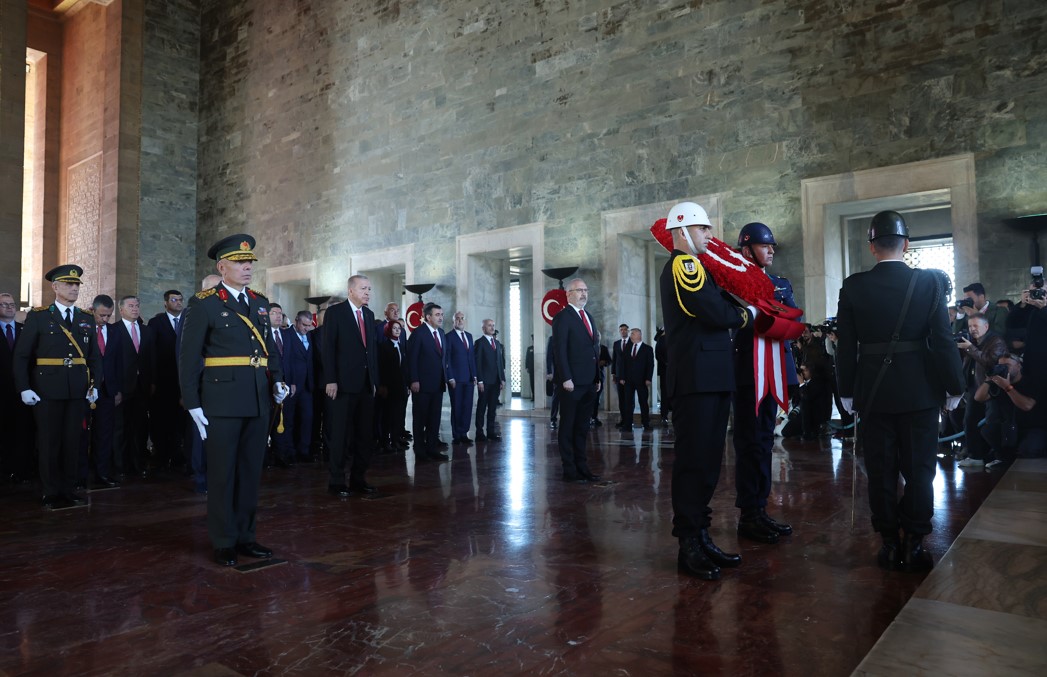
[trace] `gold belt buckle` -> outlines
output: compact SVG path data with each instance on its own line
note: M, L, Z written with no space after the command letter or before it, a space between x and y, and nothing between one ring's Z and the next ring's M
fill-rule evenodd
M261 363L260 358L256 355L257 356L252 356L250 359L250 365L253 367L257 368L259 367Z
M73 362L72 358L68 357L67 357L62 360L64 361L63 362L64 366L69 367L73 366Z

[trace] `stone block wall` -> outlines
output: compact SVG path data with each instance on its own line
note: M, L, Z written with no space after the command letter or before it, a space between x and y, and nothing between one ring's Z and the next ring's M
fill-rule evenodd
M731 239L743 223L757 219L772 225L783 248L777 271L802 282L800 180L972 151L976 158L982 280L994 296L1015 295L1026 274L1026 236L1004 230L1002 217L1047 210L1047 111L1047 50L1044 43L1047 5L1010 0L893 0L877 3L824 0L663 0L494 2L490 0L337 2L268 0L202 0L198 245L243 229L258 235L263 267L318 260L320 289L340 291L349 254L415 242L423 244L418 278L454 290L456 235L544 221L547 266L578 264L599 276L602 262L600 211L723 192L725 236Z

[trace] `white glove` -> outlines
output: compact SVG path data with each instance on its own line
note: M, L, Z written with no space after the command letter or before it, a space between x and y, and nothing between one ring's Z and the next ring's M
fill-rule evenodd
M91 404L95 403L98 399L98 393L97 389L92 387L87 390L86 400Z
M290 388L283 382L278 382L274 384L273 391L274 401L280 405L290 392Z
M955 397L947 395L944 407L946 411L953 411L958 407L961 400L963 396L955 396Z
M208 421L204 415L202 408L197 408L189 409L188 412L196 425L200 436L202 440L206 440L207 437L206 428Z
M840 399L843 406L847 411L848 413L853 415L855 412L853 405L853 397L841 397Z
M24 404L32 406L41 401L41 399L32 389L28 389L21 392L21 398Z
M758 316L759 312L757 308L752 305L750 305L746 307L750 312L752 315L753 319L754 319Z

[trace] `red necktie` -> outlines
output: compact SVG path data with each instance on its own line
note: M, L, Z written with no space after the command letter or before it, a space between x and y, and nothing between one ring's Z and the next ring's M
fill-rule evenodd
M589 334L590 338L593 338L593 332L590 324L584 311L585 310L580 310L579 313L582 319L583 323Z
M439 332L433 329L433 335L436 345L438 351L442 356L442 344L439 337Z
M632 353L632 357L635 358L637 354L638 350L638 345L640 344L634 344L633 350Z
M132 322L131 325L132 330L131 333L132 341L137 354L140 350L140 342L139 335L137 327L137 322Z
M105 342L102 327L97 327L97 340L100 351L104 357L105 351Z
M468 351L469 345L465 335L464 332L461 335L461 337L467 351Z
M492 350L496 350L496 348L495 339L491 338L493 339L490 339L490 344L492 348Z
M278 329L274 329L274 336L275 340L279 353L282 357L283 351L283 345L282 340L281 333L280 329L276 328Z
M362 310L358 309L356 312L356 317L358 325L360 329L360 333L362 342L365 348L367 347L366 333L364 328L362 314Z

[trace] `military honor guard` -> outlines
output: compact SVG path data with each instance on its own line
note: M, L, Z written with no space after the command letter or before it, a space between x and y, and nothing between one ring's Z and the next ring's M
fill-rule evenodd
M23 403L33 407L37 428L37 446L39 457L39 470L43 491L43 506L50 510L86 504L86 500L75 492L81 436L89 405L98 399L96 379L101 380L102 368L96 340L94 317L91 313L74 307L79 295L83 269L76 265L67 264L53 269L45 275L56 296L52 304L35 308L27 313L23 329L15 346L13 359L15 384Z
M736 389L734 395L733 439L736 457L735 469L736 506L741 511L737 534L747 539L770 544L777 543L780 536L792 534L791 526L771 518L766 511L771 485L771 465L774 430L778 405L771 392L767 392L757 404L754 364L754 337L751 325L737 331L734 342ZM761 222L745 224L738 236L738 247L741 254L765 272L774 285L774 297L777 302L796 309L791 283L786 278L769 274L766 269L772 264L777 243L769 227ZM798 382L791 346L786 344L784 352L787 384L794 387Z
M712 237L712 225L704 208L695 203L683 202L670 209L665 227L672 237L672 253L660 276L660 291L669 360L674 367L667 372L667 394L671 397L676 453L672 474L673 535L679 539L678 565L684 573L706 580L718 580L721 567L739 566L740 555L726 553L716 546L709 533L711 510L709 505L718 482L726 437L726 429L735 382L730 331L750 327L757 310L737 306L726 299L717 283L696 257L705 252Z
M252 278L255 238L240 233L220 240L207 253L215 262L222 282L191 297L181 330L179 361L180 386L185 406L204 441L207 464L207 523L216 563L225 566L236 566L238 555L255 558L270 558L273 552L256 541L256 512L259 486L268 437L272 402L281 403L288 393L270 323L268 299L247 287Z
M878 262L871 270L854 274L845 279L839 295L838 315L837 372L841 399L848 411L858 412L856 442L861 445L866 468L873 529L881 535L882 545L877 557L880 567L890 570L925 571L933 567L933 560L921 543L932 527L939 409L955 407L964 389L961 365L952 337L946 308L948 287L944 273L909 268L902 258L908 246L909 232L901 214L886 210L873 216L868 235L870 251ZM905 481L899 497L899 474Z

